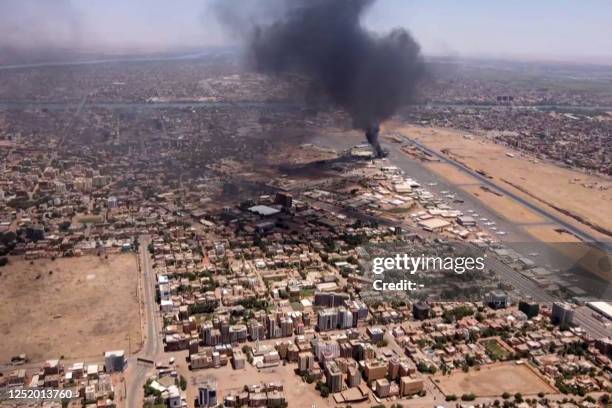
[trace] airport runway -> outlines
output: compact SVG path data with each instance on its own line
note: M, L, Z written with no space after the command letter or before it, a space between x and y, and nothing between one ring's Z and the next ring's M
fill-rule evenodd
M425 188L433 193L438 197L444 197L443 191L447 191L464 202L451 202L454 200L448 200L449 205L466 213L470 209L476 211L478 218L485 218L496 223L498 229L508 233L502 237L496 237L502 242L536 243L535 238L528 234L519 226L507 220L488 208L477 199L428 169L419 161L412 158L401 151L400 145L388 143L383 146L390 152L388 157L389 165L395 165L404 171L405 175L413 178ZM492 256L487 258L487 266L496 271L501 280L513 286L518 293L511 297L514 302L524 299L528 299L542 303L550 303L559 300L516 270L507 265L497 258ZM612 328L607 327L605 323L593 317L593 311L585 307L579 307L575 315L575 323L581 327L590 335L595 338L612 336ZM316 144L335 149L339 151L347 149L355 145L356 140L350 137L335 136L331 137L321 137L314 140ZM546 243L537 242L540 248L545 247ZM495 184L490 187L499 190ZM557 252L553 247L550 252ZM550 224L555 224L552 219ZM530 245L524 245L526 249ZM538 263L537 257L534 261ZM524 256L529 257L525 252Z
M488 178L467 167L461 163L449 158L443 154L429 148L416 140L408 139L410 143L422 150L437 158L441 161L447 163L477 179L480 183L509 197L516 201L525 207L535 212L570 232L585 242L591 242L596 246L601 249L608 252L612 252L612 245L608 242L603 242L590 234L578 228L562 219L555 214L542 207L536 205L525 199L521 196L493 182Z

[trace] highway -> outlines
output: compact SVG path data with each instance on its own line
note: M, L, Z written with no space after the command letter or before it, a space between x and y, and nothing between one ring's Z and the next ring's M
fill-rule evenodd
M610 323L608 319L599 314L604 320L600 320L594 317L598 313L586 306L580 306L575 309L573 321L584 330L589 335L594 338L604 338L612 336L612 329L606 324Z
M138 362L137 358L142 358L155 361L158 356L163 350L160 327L161 323L158 314L158 310L155 298L155 275L152 269L151 260L147 248L151 239L147 236L140 236L139 239L140 244L139 253L143 287L141 295L144 308L144 312L146 332L145 340L142 350L137 355L130 358L131 368L131 372L128 378L126 401L126 407L131 408L138 408L142 406L143 386L146 381L148 373L152 366Z
M499 278L512 286L521 293L520 294L529 298L529 300L540 302L552 302L557 300L547 292L541 288L534 282L501 261L496 256L488 255L485 262L487 269L494 270ZM517 299L512 299L516 303Z

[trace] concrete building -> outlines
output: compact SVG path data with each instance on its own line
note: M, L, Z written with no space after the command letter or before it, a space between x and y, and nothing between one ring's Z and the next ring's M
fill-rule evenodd
M418 303L413 304L412 311L413 317L417 320L424 320L429 318L430 311L430 307L429 305L425 303L420 302Z
M527 301L520 301L518 307L521 312L522 312L530 319L537 316L539 313L539 304L535 302Z
M291 208L293 203L293 197L292 195L288 193L278 192L275 197L275 204L281 205L284 208Z
M181 408L182 406L182 402L180 392L177 386L175 385L171 385L171 386L167 388L166 393L167 391L167 404L169 408Z
M491 308L496 309L500 309L508 307L510 303L508 294L505 292L500 290L496 290L489 293L487 297L487 303Z
M349 309L353 314L353 323L355 327L359 321L366 320L368 316L368 310L367 306L363 301L359 300L355 300L345 303Z
M215 381L211 380L203 384L198 387L198 403L199 407L217 407L217 385Z
M339 344L335 341L322 341L318 340L315 342L313 342L313 351L316 356L318 360L323 360L324 358L328 358L334 359L340 356L340 348Z
M331 330L336 329L338 325L337 318L337 310L333 308L330 308L319 311L318 316L318 322L317 326L320 331L327 331Z
M373 343L377 343L382 341L384 337L384 329L381 327L368 327L366 331L368 335L371 339Z
M335 361L331 361L326 364L325 376L326 374L326 383L329 388L330 392L334 393L342 391L343 376L340 369Z
M165 301L169 301L171 297L171 293L170 284L168 283L160 283L158 287L159 295L160 296L160 300Z
M298 360L298 369L300 373L303 373L313 369L314 367L314 361L315 363L314 355L310 352L301 352L303 353L299 353Z
M574 316L574 311L573 307L569 303L561 302L554 302L552 308L551 317L552 323L558 325L572 325Z
M395 357L393 357L389 359L388 364L388 376L389 380L394 380L398 378L400 369L400 362L399 358Z
M336 307L344 305L348 301L351 299L348 293L324 292L317 291L315 293L314 302L315 306L332 307Z
M424 389L424 384L423 379L417 379L406 376L405 377L401 377L400 382L400 396L407 396L419 393Z
M340 329L346 329L350 328L354 326L353 319L353 313L344 307L340 307L338 310L338 325Z
M234 369L243 369L245 366L245 358L244 353L240 350L235 348L232 352L232 364Z
M418 224L420 227L427 231L434 232L440 232L448 228L451 224L450 222L443 219L434 217L429 219L420 221Z
M105 368L106 372L110 373L117 372L121 372L125 369L126 361L125 354L123 350L119 350L115 351L109 351L105 353Z
M229 326L228 330L230 343L237 343L246 342L248 333L247 326L242 324L237 325Z
M248 328L249 336L252 341L261 340L265 339L265 326L260 322L254 319L251 319L248 324Z
M476 225L476 220L471 216L464 215L462 216L457 217L457 222L461 225L467 227Z
M382 360L369 360L365 362L364 369L364 374L366 381L371 382L380 379L386 378L387 374L387 363Z
M349 367L347 371L347 384L349 388L357 387L360 385L361 381L361 375L359 370L355 367Z
M391 386L389 381L385 378L383 378L375 381L375 389L376 395L380 398L385 398L389 396Z

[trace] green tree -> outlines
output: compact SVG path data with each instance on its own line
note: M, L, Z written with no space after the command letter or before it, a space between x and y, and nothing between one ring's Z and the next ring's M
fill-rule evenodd
M463 394L461 398L463 402L464 401L472 401L476 399L476 398L475 394L471 393L467 394Z

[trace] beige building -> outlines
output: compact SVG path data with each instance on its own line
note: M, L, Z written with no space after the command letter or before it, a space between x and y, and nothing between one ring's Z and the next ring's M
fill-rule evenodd
M401 378L400 383L400 396L406 396L416 394L422 391L424 387L423 379L417 379L406 376Z
M387 364L385 361L375 360L369 360L365 362L364 373L366 380L369 382L384 378L387 376Z

